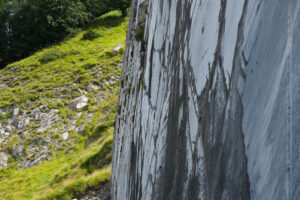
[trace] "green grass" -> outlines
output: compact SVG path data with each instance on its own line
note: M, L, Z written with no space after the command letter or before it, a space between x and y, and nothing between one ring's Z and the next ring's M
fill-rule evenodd
M112 53L112 49L119 44L125 45L126 32L127 28L127 18L122 18L118 12L114 11L97 19L92 25L86 27L76 35L57 44L40 51L28 58L11 64L1 71L0 83L12 86L1 89L0 102L0 109L18 103L25 103L27 100L40 103L39 99L43 102L47 98L56 98L58 93L63 96L63 90L65 86L71 86L75 81L78 85L70 89L74 92L73 96L67 95L64 96L67 100L79 95L78 88L85 89L88 83L104 80L115 74L120 74L121 70L115 68L123 60L123 51L116 54ZM82 40L83 36L92 30L93 33L103 36L88 40ZM99 78L94 76L100 71L104 71L103 75ZM107 85L104 89L108 90L113 88ZM41 93L45 94L43 96L39 95ZM59 90L54 91L55 87ZM93 72L90 71L93 67Z
M7 170L3 170L0 176L0 199L15 199L19 200L26 199L69 199L84 192L89 187L94 187L110 179L110 157L103 154L98 155L99 151L103 151L107 152L107 144L112 143L112 137L113 127L111 127L103 133L103 137L99 139L86 149L84 149L84 144L78 145L76 151L71 154L59 154L51 160L34 167L11 171ZM87 162L97 162L97 159L106 161L106 165L99 167L93 166L92 170L81 166ZM80 181L81 188L75 188Z
M53 138L57 140L59 147L55 154L53 143L49 144L53 158L37 166L23 169L17 166L21 162L10 157L9 168L0 170L0 200L70 199L81 195L86 189L94 187L110 179L110 171L111 153L115 115L118 109L117 105L120 81L109 84L105 83L113 76L120 79L121 69L117 67L123 60L124 51L112 53L113 48L119 44L125 45L128 18L122 18L120 12L114 11L96 19L94 23L84 28L74 36L70 36L63 41L46 48L23 60L11 64L0 71L0 84L5 84L9 86L0 90L0 109L7 108L6 114L0 113L0 123L5 124L6 120L12 116L13 105L16 105L23 112L29 109L31 110L42 105L46 108L57 109L61 120L55 124L53 128L67 124L76 114L81 113L75 125L80 126L88 120L88 114L92 114L92 118L85 124L83 133L79 136L75 131L70 132L69 140L65 141L60 138L60 133L53 133ZM7 151L15 144L21 144L25 145L24 151L26 155L28 145L38 138L43 138L49 134L48 130L42 133L36 132L37 124L33 122L26 128L28 134L22 137L16 131L12 133L9 142L0 145L0 151ZM89 101L87 106L77 111L69 110L68 105L71 100L82 95L81 90L85 90ZM89 83L101 87L99 91L91 91L87 90ZM98 98L102 99L100 104Z

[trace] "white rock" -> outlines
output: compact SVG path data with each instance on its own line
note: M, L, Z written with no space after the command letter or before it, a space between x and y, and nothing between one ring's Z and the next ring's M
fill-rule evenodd
M8 161L8 157L5 153L1 152L0 153L0 169L5 168L7 167Z
M29 125L30 121L30 120L31 119L27 118L26 117L24 125L25 127Z
M89 84L87 88L89 92L93 91L94 90L99 90L100 89L97 85Z
M82 94L86 94L88 93L84 90L79 89L79 92Z
M5 84L0 84L0 89L3 89L7 87L7 85Z
M24 160L23 163L22 167L30 167L35 166L41 163L42 163L42 161L47 159L47 156L44 154L42 155L33 161L28 160Z
M123 67L123 63L119 63L121 64L118 64L117 68L122 68Z
M81 109L82 108L86 106L88 102L88 98L84 95L82 96L81 96L73 100L69 103L69 107L73 110Z
M19 110L20 112L19 108L15 107L17 108L14 108L13 113L14 118L15 116L19 115Z
M11 134L7 132L3 132L3 136L6 137L7 137Z
M100 78L102 74L102 72L100 70L96 75L95 77L98 78Z
M69 132L65 132L61 134L61 137L65 140L67 140L69 136Z
M113 50L113 52L119 52L122 47L122 44L118 44Z
M10 133L11 131L12 133L12 127L9 125L6 126L6 131Z
M14 158L19 158L22 154L24 147L23 146L19 146L13 145L13 147L12 154Z
M4 126L3 128L0 122L0 137L5 138L7 138L10 134L6 129Z
M40 120L40 127L38 128L38 132L43 132L50 128L51 128L52 125L59 120L59 116L56 114L58 111L57 109L53 109L48 113L41 113L38 115L38 119L36 120Z

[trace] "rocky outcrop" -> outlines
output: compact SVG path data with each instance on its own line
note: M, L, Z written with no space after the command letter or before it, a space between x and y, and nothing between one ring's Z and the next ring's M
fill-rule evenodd
M76 198L71 200L111 200L110 191L110 182L107 182L107 183L99 185L99 186L95 188L91 188L87 191L85 193L81 198Z
M10 116L6 121L4 118L5 123L0 124L0 150L12 156L18 163L18 167L31 167L39 164L45 160L50 160L53 156L53 154L62 149L63 144L67 142L69 146L75 140L69 137L72 132L76 132L79 134L83 134L84 125L91 120L93 114L91 113L87 115L89 116L83 124L77 124L77 121L83 113L78 109L88 102L86 95L73 100L69 105L74 105L74 109L78 111L73 116L68 118L65 123L61 123L62 119L59 109L50 109L42 105L31 109L30 108L21 110L19 107L15 106L1 110L3 116ZM4 160L2 167L4 168L8 166L7 160ZM64 147L64 150L68 148Z
M179 0L170 1L160 0L149 1L143 0L133 0L132 11L128 34L122 77L122 85L119 102L119 113L116 120L113 156L112 178L112 199L248 199L297 199L300 194L300 174L297 169L300 165L298 155L300 151L299 100L300 60L298 55L300 51L300 37L298 33L300 28L300 2L293 0L289 1L279 0L270 1L254 0L193 0L189 1Z
M122 46L122 44L118 44L115 48L114 46L113 52L117 53L118 52L121 50Z
M0 142L1 144L4 140L5 142L5 140L10 134L8 129L6 128L8 127L2 127L1 123L0 125Z
M8 159L8 155L2 152L0 152L0 169L5 168L7 167Z
M88 102L88 98L84 95L83 95L79 97L70 101L69 105L70 109L75 110L80 109L86 106Z
M0 89L3 89L7 87L8 86L4 84L0 84Z

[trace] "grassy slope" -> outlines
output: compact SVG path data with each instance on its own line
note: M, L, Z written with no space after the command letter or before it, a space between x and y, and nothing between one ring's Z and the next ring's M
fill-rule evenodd
M115 11L99 18L94 23L75 35L58 44L42 50L28 58L12 64L1 71L0 83L10 85L0 91L0 108L16 106L25 109L29 101L32 107L43 105L48 108L55 108L60 109L60 115L68 120L67 116L73 114L66 108L70 100L81 95L79 90L86 90L88 84L102 85L101 92L104 102L99 104L96 98L96 94L88 91L89 103L83 112L93 112L93 118L85 127L84 135L72 135L74 143L65 143L63 149L55 155L52 159L32 168L18 169L16 165L10 164L10 169L0 170L0 199L14 199L18 200L27 199L69 199L82 193L89 187L95 186L110 179L110 167L113 125L115 114L117 110L117 103L120 81L110 84L104 83L112 76L120 77L121 69L116 67L122 60L124 52L112 53L112 49L119 44L125 45L125 41L128 18L121 18L120 13ZM83 40L83 35L90 31L96 32L98 37L92 40ZM86 149L84 148L87 138L93 138L94 142ZM77 123L84 123L87 117L83 115ZM65 148L73 148L72 153L66 153ZM10 116L0 116L0 122L4 120ZM101 77L97 76L101 71ZM71 90L71 94L65 92Z

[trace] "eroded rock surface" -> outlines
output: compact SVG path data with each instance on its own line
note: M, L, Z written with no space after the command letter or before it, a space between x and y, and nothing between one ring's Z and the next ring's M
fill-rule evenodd
M88 98L84 95L83 95L79 97L71 101L70 101L69 105L70 109L75 110L80 109L86 106L88 102Z
M133 0L132 11L128 34L122 78L122 85L119 102L119 113L116 120L113 157L112 178L112 199L119 199L229 199L253 199L296 200L300 195L300 175L299 171L300 133L300 88L300 38L300 1L294 0L243 0L239 1L231 0L168 0ZM137 34L139 29L144 29L144 38L137 40Z
M2 152L0 152L0 169L5 168L7 167L8 159L8 155Z

